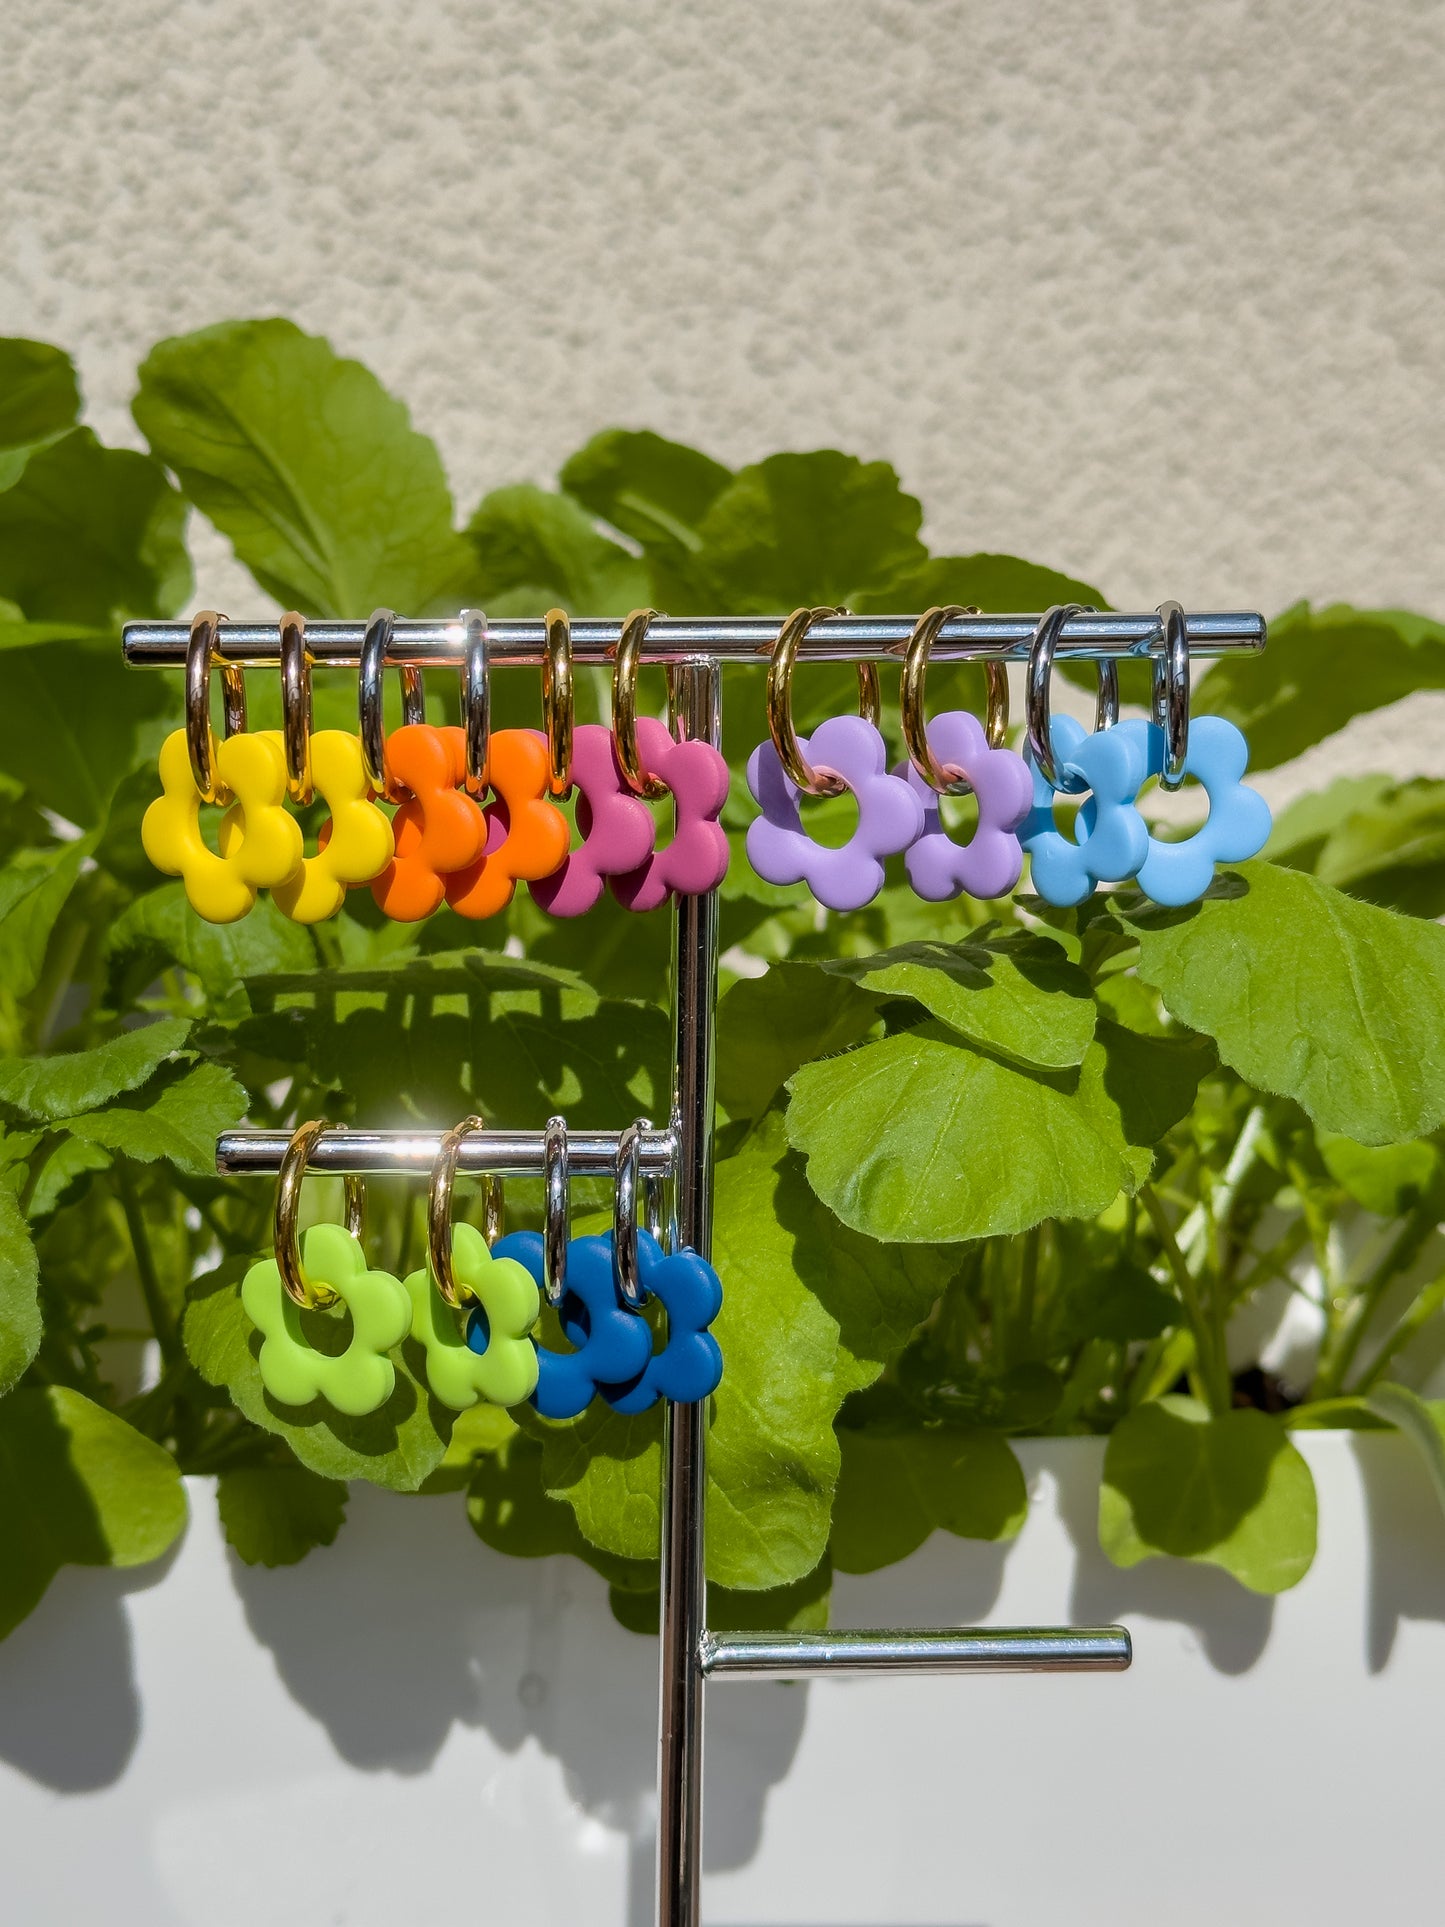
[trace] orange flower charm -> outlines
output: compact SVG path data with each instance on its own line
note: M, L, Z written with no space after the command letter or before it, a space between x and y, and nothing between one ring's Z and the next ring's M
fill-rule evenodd
M408 792L392 820L396 855L371 886L376 903L394 921L416 921L430 916L443 902L447 877L476 863L483 856L490 828L481 806L462 789L465 773L465 738L463 729L418 723L405 725L391 734L386 741L386 767L389 783Z
M446 878L445 893L448 903L463 916L477 920L497 914L510 903L518 880L535 881L553 874L566 858L570 836L568 820L547 796L549 769L546 741L539 731L509 728L491 735L488 756L488 776L496 799L484 809L488 825L487 849L475 862Z

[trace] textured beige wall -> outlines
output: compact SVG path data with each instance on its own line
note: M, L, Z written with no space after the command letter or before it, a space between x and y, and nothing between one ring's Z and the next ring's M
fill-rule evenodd
M653 0L378 0L8 0L0 19L0 330L51 336L74 349L101 429L134 439L126 411L135 361L154 337L232 314L285 311L373 365L441 444L463 507L498 481L549 477L570 448L606 422L650 425L739 462L779 447L831 443L893 460L926 505L935 546L1010 548L1093 578L1116 601L1279 607L1300 594L1445 610L1445 251L1441 241L1445 7L1402 0L1142 5L1125 0L710 0L672 7Z

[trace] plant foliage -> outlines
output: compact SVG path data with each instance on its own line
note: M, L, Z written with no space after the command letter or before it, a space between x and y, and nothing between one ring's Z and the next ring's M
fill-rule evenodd
M122 668L118 623L176 613L192 594L186 515L209 518L266 594L318 616L483 605L496 612L781 611L801 602L912 610L945 599L1005 610L1104 597L1092 587L1007 555L929 556L919 506L888 466L831 450L773 455L737 471L649 432L604 431L563 464L558 489L502 485L458 516L436 448L372 374L281 319L227 323L157 345L142 367L134 414L151 453L106 448L84 424L68 357L43 343L0 342L0 826L0 1632L33 1608L60 1565L155 1559L184 1525L183 1474L214 1474L225 1534L243 1560L290 1564L344 1529L346 1481L452 1494L487 1544L522 1558L567 1552L599 1570L624 1625L655 1625L660 1421L593 1410L571 1423L439 1408L406 1346L389 1406L365 1421L275 1407L261 1386L237 1280L269 1237L270 1187L214 1174L213 1137L238 1121L448 1122L473 1109L524 1128L562 1107L576 1126L612 1125L668 1102L667 923L605 907L580 923L549 922L524 896L491 924L388 925L361 891L333 923L303 930L264 905L233 927L203 925L138 850L159 740L180 718L178 679ZM1338 780L1285 811L1266 857L1222 874L1202 904L1164 913L1127 890L1058 912L1025 894L994 905L920 903L898 872L866 911L821 920L804 893L762 884L741 859L745 794L726 809L736 857L724 890L716 1235L726 1373L713 1407L707 1564L738 1624L824 1625L830 1576L900 1560L935 1530L1006 1541L1028 1508L1012 1438L1041 1431L1106 1437L1098 1530L1110 1558L1203 1560L1266 1594L1296 1583L1315 1551L1315 1492L1291 1430L1328 1423L1399 1427L1445 1491L1444 1406L1428 1396L1444 1341L1445 783ZM1445 681L1445 628L1412 615L1296 607L1278 621L1266 656L1213 668L1196 704L1242 722L1260 768L1287 763L1367 710ZM420 1261L425 1237L415 1187L371 1186L373 1254L399 1275ZM735 769L763 730L760 678L735 677L727 689L726 744ZM814 667L799 682L800 721L852 703L851 671ZM535 678L498 674L497 716L535 721ZM317 720L346 725L355 697L345 678L317 677ZM978 704L972 673L938 668L931 701ZM275 721L276 693L253 676L252 720ZM536 1222L536 1190L515 1186L513 1222ZM577 1213L607 1210L606 1192L578 1187Z

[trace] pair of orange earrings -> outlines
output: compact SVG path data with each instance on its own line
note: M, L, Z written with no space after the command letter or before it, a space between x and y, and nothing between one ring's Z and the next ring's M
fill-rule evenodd
M392 920L415 921L431 916L444 902L466 918L481 919L497 914L510 903L518 882L542 879L556 871L566 857L570 838L569 821L549 798L566 792L566 777L558 783L546 739L528 729L491 730L485 617L467 611L462 674L462 726L436 726L425 723L420 670L402 668L403 726L387 737L382 716L382 677L396 619L390 610L378 610L369 622L362 646L359 674L360 745L367 777L377 794L398 805L392 820L394 857L370 885L377 904Z

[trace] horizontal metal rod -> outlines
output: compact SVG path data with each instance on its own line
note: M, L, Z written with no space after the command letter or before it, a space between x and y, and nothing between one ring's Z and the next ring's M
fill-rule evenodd
M439 1131L395 1131L335 1128L322 1136L307 1162L308 1172L364 1175L397 1174L429 1175L439 1155L443 1134ZM518 1178L543 1174L545 1134L537 1131L488 1131L471 1134L461 1143L458 1171ZM217 1141L216 1168L222 1174L276 1173L292 1136L287 1131L237 1130L223 1133ZM612 1176L617 1169L618 1133L568 1132L568 1164L571 1175ZM674 1167L676 1142L670 1130L643 1132L640 1142L640 1168L644 1174L668 1175Z
M714 659L760 665L770 652L784 617L656 618L641 650L644 660L661 663ZM820 621L809 633L801 653L809 660L880 660L896 654L907 641L917 618L905 615L846 615ZM1163 654L1162 628L1157 615L1103 612L1072 617L1062 626L1056 655L1089 658ZM958 617L943 626L931 650L932 661L1026 660L1037 621L1034 615L994 615ZM459 667L465 631L458 619L397 620L386 658L389 665ZM1267 626L1259 613L1235 612L1188 615L1185 628L1192 655L1209 657L1261 650ZM125 661L134 666L179 666L185 659L189 630L185 622L131 622L124 626ZM280 661L278 623L225 622L220 629L220 660L255 667L276 667ZM543 658L544 624L539 620L499 619L488 626L490 662L501 665L539 665ZM361 621L317 621L306 624L307 647L314 662L341 666L357 664L366 624ZM578 662L605 662L616 649L622 624L616 619L577 619L571 625L571 649Z
M1117 1671L1128 1669L1132 1658L1131 1635L1121 1627L1060 1628L831 1631L824 1633L757 1632L704 1633L700 1645L701 1668L706 1679L750 1680L907 1674Z

